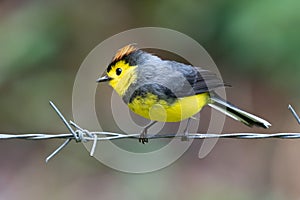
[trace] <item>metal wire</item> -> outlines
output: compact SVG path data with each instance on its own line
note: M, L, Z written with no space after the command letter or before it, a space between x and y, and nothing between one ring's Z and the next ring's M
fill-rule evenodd
M0 134L0 140L18 139L33 140L63 139L66 141L61 145L52 153L46 158L46 162L47 162L62 150L66 146L68 145L71 140L75 140L77 142L87 142L91 141L93 142L91 150L89 155L93 156L98 141L122 139L128 138L129 139L135 139L139 138L140 134L125 134L109 132L91 132L87 130L82 128L78 125L71 121L69 123L52 101L49 102L51 106L66 126L70 133L58 134L34 134L36 133L28 134ZM256 133L225 133L221 134L207 133L203 134L199 133L189 133L189 135L187 136L183 134L165 134L147 135L147 139L172 138L179 138L186 137L189 139L210 139L214 138L233 139L267 139L271 138L284 139L300 139L300 133L274 133L270 134ZM289 105L288 108L291 112L300 125L300 119L299 117L291 105Z
M285 139L296 139L300 138L300 133L274 133L270 134L258 133L227 133L219 134L207 133L203 134L199 133L189 133L188 139L210 139L214 138L231 139L266 139L270 138ZM59 139L75 139L73 135L70 133L68 134L19 134L15 135L11 134L0 134L0 140L18 139L35 140ZM115 135L115 133L109 132L90 132L95 136L91 137L85 135L79 139L80 142L94 141L96 136L96 141L112 140L128 138L129 139L138 139L140 134L123 134ZM148 134L147 137L149 139L175 138L180 138L186 136L183 134L160 134L152 135ZM103 136L98 138L98 135Z

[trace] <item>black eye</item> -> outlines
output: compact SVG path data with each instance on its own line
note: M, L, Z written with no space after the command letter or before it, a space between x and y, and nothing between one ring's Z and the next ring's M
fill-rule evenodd
M116 71L116 75L120 76L119 75L121 74L122 70L121 68L117 68Z

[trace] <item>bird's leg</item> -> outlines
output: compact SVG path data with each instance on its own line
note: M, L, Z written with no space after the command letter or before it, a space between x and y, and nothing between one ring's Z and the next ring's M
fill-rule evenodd
M188 141L189 140L188 135L189 137L189 132L188 127L189 129L190 122L192 118L190 118L192 117L188 118L186 128L184 130L184 134L181 138L181 141Z
M152 122L145 127L144 128L139 137L139 142L144 143L142 144L148 143L147 132L148 129L158 121L154 121Z

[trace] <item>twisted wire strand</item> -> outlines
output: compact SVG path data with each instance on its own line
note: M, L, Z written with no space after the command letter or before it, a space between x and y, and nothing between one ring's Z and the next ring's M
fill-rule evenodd
M219 134L207 133L203 134L199 133L189 133L188 138L191 139L211 139L215 138L232 139L266 139L270 138L285 139L300 139L300 133L274 133L270 134L260 133L227 133ZM17 135L11 134L0 134L0 140L18 139L33 140L37 140L60 139L75 139L72 133L66 133L62 134L15 134ZM102 137L97 137L97 141L109 140L122 139L128 138L129 139L138 139L140 134L119 134L108 132L90 132L93 136L89 136L82 132L82 136L78 136L80 142L94 141L94 135L100 136ZM147 137L149 139L173 138L180 138L186 135L181 134L158 134L154 135L148 134ZM78 130L75 132L80 132Z
M90 153L91 157L94 154L98 140L99 141L122 139L128 138L129 139L135 139L139 138L140 134L125 134L109 132L91 132L87 130L82 128L71 120L69 123L52 101L49 102L51 106L62 121L70 132L71 133L55 134L44 134L40 133L20 134L0 134L0 140L18 139L31 140L37 140L60 139L65 139L65 142L61 145L52 153L46 158L46 163L66 146L68 145L71 140L75 140L77 142L84 142L93 141L92 147ZM200 133L191 133L186 137L189 139L211 139L215 138L232 139L267 139L271 138L284 139L300 139L300 133L274 133L270 134L258 133L225 133L221 134L207 133L204 134ZM147 135L147 139L173 138L182 138L185 134L158 134L154 135ZM299 117L291 105L289 105L288 108L291 112L300 125L300 119Z

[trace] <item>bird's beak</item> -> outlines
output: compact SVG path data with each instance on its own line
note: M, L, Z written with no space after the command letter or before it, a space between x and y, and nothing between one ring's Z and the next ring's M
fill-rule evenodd
M111 78L107 75L106 75L102 77L101 77L96 80L98 82L104 82L109 81L113 78Z

